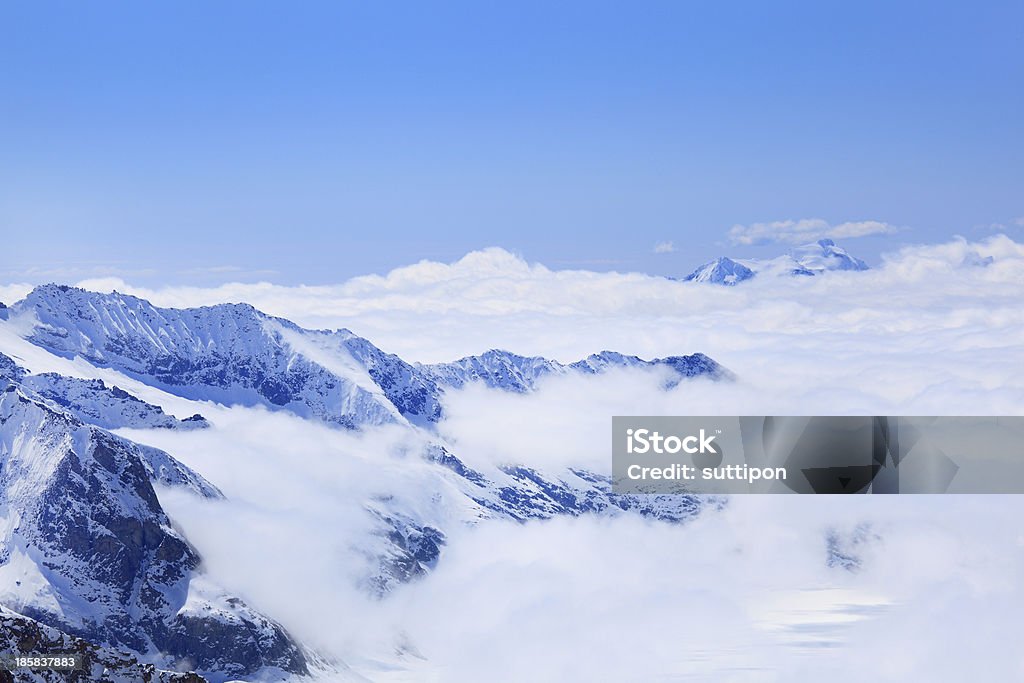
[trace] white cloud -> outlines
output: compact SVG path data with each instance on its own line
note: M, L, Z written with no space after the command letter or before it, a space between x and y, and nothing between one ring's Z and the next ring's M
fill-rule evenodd
M747 392L734 397L750 408L759 396L764 409L751 413L773 413L772 405L810 403L812 414L824 407L842 412L859 408L879 410L939 409L956 412L963 405L1017 410L1023 405L1020 345L1024 316L1018 301L1024 296L1024 245L1001 235L978 242L957 241L909 248L885 256L880 267L861 273L830 273L812 278L765 278L730 288L697 285L638 274L550 270L498 249L475 253L451 264L424 262L380 276L360 277L332 287L286 287L269 284L236 284L210 288L137 289L122 282L91 282L91 287L136 293L159 305L188 306L246 300L261 309L311 327L347 327L406 359L435 363L497 347L570 361L606 348L649 357L704 351L740 374ZM988 267L963 265L973 256L994 258ZM969 392L970 400L956 400L956 391Z
M208 476L228 493L229 502L199 502L182 492L161 491L161 502L201 552L211 576L282 622L297 638L349 667L336 680L411 681L650 680L671 675L755 683L762 679L801 680L829 675L841 683L859 681L867 660L880 681L951 680L982 669L992 680L1014 680L1022 662L1014 647L1024 595L1018 578L1024 570L1024 541L1017 522L1024 509L1018 497L973 496L735 497L725 509L678 527L626 515L615 518L562 518L545 522L462 524L449 496L408 454L409 437L389 427L357 435L319 427L292 416L245 408L209 408L213 429L180 433L163 430L127 433L167 449ZM602 413L610 402L640 400L643 410L664 400L646 381L624 375L612 378L612 389L595 396L597 384L544 387L538 402L486 392L461 397L464 405L494 402L478 414L502 415L492 440L471 442L469 421L447 425L463 453L479 445L498 444L521 457L545 459L563 442L539 449L540 440L566 428L592 429L579 415ZM363 551L375 538L359 505L385 492L392 507L422 513L449 533L449 542L434 573L378 602L357 589L355 579L370 566ZM866 523L878 538L862 546L863 569L853 574L826 566L824 534L828 528L846 532ZM537 434L520 427L552 409L567 422L540 421ZM571 397L571 409L554 408Z
M213 430L186 433L152 432L150 436L222 485L231 498L229 503L204 503L167 490L160 497L204 557L208 572L275 617L304 642L353 668L349 673L375 681L650 680L671 675L756 682L767 674L786 680L829 674L844 683L860 680L863 661L878 662L878 680L946 679L983 667L994 679L1011 680L1020 663L1014 648L1024 555L1016 522L1024 508L1016 498L978 497L738 497L724 510L679 527L632 517L562 519L524 524L495 521L468 527L448 521L449 542L435 573L376 602L352 585L367 563L360 550L372 536L357 506L380 486L392 496L391 505L435 503L446 494L425 480L403 474L394 433L376 431L357 437L311 426L293 417L235 408L215 412ZM866 522L881 538L863 547L864 569L856 574L826 568L824 534L830 528L846 531ZM524 400L517 410L508 403L493 406L509 424L524 424L537 410ZM537 452L536 441L520 429L494 434L511 440L507 448ZM562 415L601 410L610 394ZM551 408L557 393L541 401ZM988 652L981 664L972 653Z
M15 284L0 285L0 302L9 305L22 298L32 290L32 285L21 283L13 283Z
M665 254L672 253L676 251L676 249L672 241L663 241L656 244L653 250L653 253L658 254Z
M956 498L928 499L744 497L724 512L677 529L635 520L563 519L535 525L488 525L462 535L437 573L390 603L426 661L410 659L408 680L474 681L655 680L691 679L748 683L769 680L834 680L846 683L862 680L867 669L877 681L960 680L984 671L990 680L1019 678L1023 658L1013 652L1023 594L1017 577L1024 568L1024 555L1012 545L1019 534L1002 503L1022 511L1020 502ZM828 526L846 528L858 522L871 522L884 540L866 550L865 570L857 575L825 569L821 537Z
M746 225L734 225L729 232L729 239L735 245L754 245L770 243L800 244L824 238L847 239L878 234L890 234L896 232L897 228L887 223L872 220L848 222L833 225L820 218L787 220Z
M1015 647L1023 603L1024 541L1017 521L1024 512L1017 497L736 498L726 510L681 528L634 519L565 519L525 525L485 524L463 528L469 514L445 486L415 465L413 436L385 428L355 436L263 410L195 407L213 419L214 429L179 434L160 430L133 435L167 449L225 490L232 502L205 504L164 491L162 500L207 560L209 571L300 636L373 680L647 680L670 672L705 680L861 680L866 661L879 681L1021 678L1024 662ZM142 295L160 305L187 306L242 300L311 327L348 327L409 360L444 360L494 347L570 360L607 348L648 357L704 351L739 374L737 383L688 382L664 393L650 372L555 378L527 397L474 388L450 395L442 431L462 458L481 468L514 459L552 470L576 463L599 468L606 455L607 418L613 414L1024 414L1024 245L1004 236L909 247L885 256L879 268L859 273L833 272L811 278L764 278L730 288L696 285L637 274L552 270L496 248L474 253L452 264L427 262L322 288L231 284L213 288L138 289L118 280L87 284ZM357 550L370 533L358 507L378 494L393 495L392 504L441 526L452 535L436 573L381 602L369 601L351 585L367 562ZM823 529L872 522L883 540L867 547L863 572L828 571L824 566ZM398 642L409 644L425 658L395 655Z

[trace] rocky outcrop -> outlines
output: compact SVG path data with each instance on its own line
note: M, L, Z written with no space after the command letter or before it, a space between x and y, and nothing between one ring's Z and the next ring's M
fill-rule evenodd
M81 666L70 670L59 670L40 668L16 667L9 671L0 670L0 683L207 683L207 679L193 672L175 672L159 669L152 664L140 662L137 656L129 652L100 646L83 639L68 634L0 606L0 655L9 662L18 657L77 655Z
M144 453L142 447L78 420L31 397L12 383L0 395L0 508L6 521L0 526L0 602L33 619L91 643L138 652L141 661L172 670L190 670L240 676L271 668L302 674L307 669L303 653L282 628L205 578L201 570L201 558L165 515L150 481L155 474L206 495L220 495L208 483L166 454Z

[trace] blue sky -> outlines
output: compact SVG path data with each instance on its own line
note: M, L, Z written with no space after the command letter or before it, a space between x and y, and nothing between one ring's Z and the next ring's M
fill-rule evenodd
M891 234L842 241L869 260L902 243L988 234L993 224L1013 225L1024 213L1024 8L1019 2L816 2L354 3L342 2L4 3L0 9L0 281L67 280L114 273L140 284L269 279L283 283L326 283L427 258L452 261L471 249L497 244L549 265L683 274L714 255L758 256L781 252L786 245L732 245L727 237L732 226L815 218L834 224L872 219L900 229ZM669 240L676 251L654 254L655 245Z

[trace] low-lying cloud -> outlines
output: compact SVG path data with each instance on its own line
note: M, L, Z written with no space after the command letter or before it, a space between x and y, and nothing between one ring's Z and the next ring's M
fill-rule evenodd
M852 683L868 676L877 681L1012 679L1024 674L1024 658L1014 645L1022 624L1020 574L1024 569L1024 539L1011 519L1022 510L1018 499L873 497L829 498L746 497L734 500L727 510L678 528L627 517L611 521L591 518L565 519L525 526L492 524L457 537L443 566L421 584L408 587L389 604L426 661L407 658L408 679L445 681L698 680L741 682L830 680ZM857 573L826 567L822 539L827 528L846 529L859 524L869 524L878 537L863 549L864 564Z
M415 457L421 436L388 427L354 435L259 409L178 406L210 416L214 427L196 432L136 432L128 435L167 449L226 491L229 503L201 503L175 492L161 492L170 513L203 554L214 577L278 619L298 636L373 681L650 680L657 676L751 683L767 680L862 680L865 670L881 681L1021 678L1024 664L1015 644L1022 624L1024 557L1020 497L735 497L726 509L679 527L633 517L561 519L522 525L491 520L473 525L453 494ZM409 360L442 361L496 347L568 361L605 348L651 357L704 351L738 374L737 382L686 381L667 393L657 372L613 372L597 377L552 377L531 395L511 395L474 386L448 395L440 434L474 467L521 461L544 469L607 464L608 419L612 414L1024 414L1024 244L999 237L912 247L887 255L874 270L799 278L758 278L731 288L693 284L636 274L553 270L496 248L473 253L452 264L426 262L328 287L284 287L271 284L144 290L114 281L91 281L85 286L133 293L165 306L193 306L240 300L310 327L347 327ZM444 528L450 537L435 573L379 602L354 586L370 564L360 547L375 536L362 507L377 496L392 495L389 505ZM870 527L858 572L826 567L824 533Z
M358 588L359 575L371 567L364 550L378 540L359 507L370 496L387 491L398 510L433 504L441 511L454 502L429 477L401 476L408 440L389 427L355 435L257 409L235 408L212 410L213 428L196 432L151 431L132 435L159 444L212 478L231 498L226 502L201 502L186 494L163 490L161 501L204 556L206 570L340 666L325 680L432 681L697 680L738 681L829 679L852 683L869 671L879 681L961 680L969 674L1010 681L1024 673L1024 660L1014 647L1022 622L1024 541L1018 522L1024 506L1019 496L733 497L728 506L683 525L659 523L634 516L562 518L525 524L496 520L476 524L433 518L450 537L434 573L377 601ZM859 528L870 530L856 551L861 563L856 571L827 566L826 533L847 537ZM548 452L535 446L536 433L497 430L490 444L501 442L520 460L543 461ZM540 409L523 396L485 409L512 424L529 424ZM452 421L445 428L463 456L487 443L467 422ZM573 410L558 413L570 422L589 410L599 414L613 397L581 394ZM612 378L654 407L661 395L645 391L646 378ZM544 409L551 409L569 388L549 385L536 396ZM487 392L457 400L500 401ZM549 437L556 428L553 422L538 432Z
M285 287L269 284L142 290L117 282L90 282L87 286L135 293L163 306L191 306L243 300L310 327L346 327L410 361L440 362L497 348L573 362L595 351L610 349L647 358L705 352L738 374L739 382L688 393L685 385L676 393L678 409L725 413L1019 414L1024 406L1024 265L1024 244L1000 235L975 243L960 239L940 244L909 247L885 256L880 266L865 272L835 272L800 278L762 276L734 287L694 284L639 274L552 270L496 248L475 252L452 264L426 262L328 287Z

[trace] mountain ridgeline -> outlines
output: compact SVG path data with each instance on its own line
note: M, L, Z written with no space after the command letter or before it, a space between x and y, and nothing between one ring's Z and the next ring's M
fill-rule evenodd
M189 309L165 309L124 294L101 294L62 285L45 285L2 312L6 344L0 351L0 640L13 643L12 651L32 652L32 643L59 643L85 655L90 672L102 671L103 680L220 681L254 677L268 680L309 673L317 656L296 643L284 628L205 575L200 555L166 514L156 493L162 488L176 488L216 504L230 504L216 486L166 452L109 432L118 428L187 430L211 428L200 414L182 420L131 393L138 383L187 399L230 405L259 405L350 430L393 424L425 436L420 484L413 493L395 494L384 477L361 504L374 530L352 549L376 561L364 587L378 596L429 571L438 563L452 524L495 518L523 521L563 515L635 513L672 522L690 519L712 501L693 496L613 495L608 474L546 466L543 462L508 463L483 472L466 465L437 432L446 393L477 382L499 391L529 393L554 375L596 375L618 367L655 373L666 390L691 377L730 381L732 373L701 353L650 360L608 351L568 364L496 350L433 366L409 363L347 330L308 330L240 303ZM43 356L43 366L73 368L84 376L30 371Z
M11 308L11 317L33 316L34 326L28 340L62 357L80 356L97 366L113 368L131 377L189 399L210 400L224 404L263 405L350 428L405 421L425 427L441 419L443 392L477 381L496 389L523 393L535 389L542 378L572 373L595 374L617 367L662 369L669 387L685 378L701 376L719 380L732 378L730 372L702 353L648 360L607 351L570 364L497 350L451 362L431 365L409 363L349 331L308 330L240 303L189 309L159 308L142 299L122 294L100 294L68 286L48 285L39 287Z

